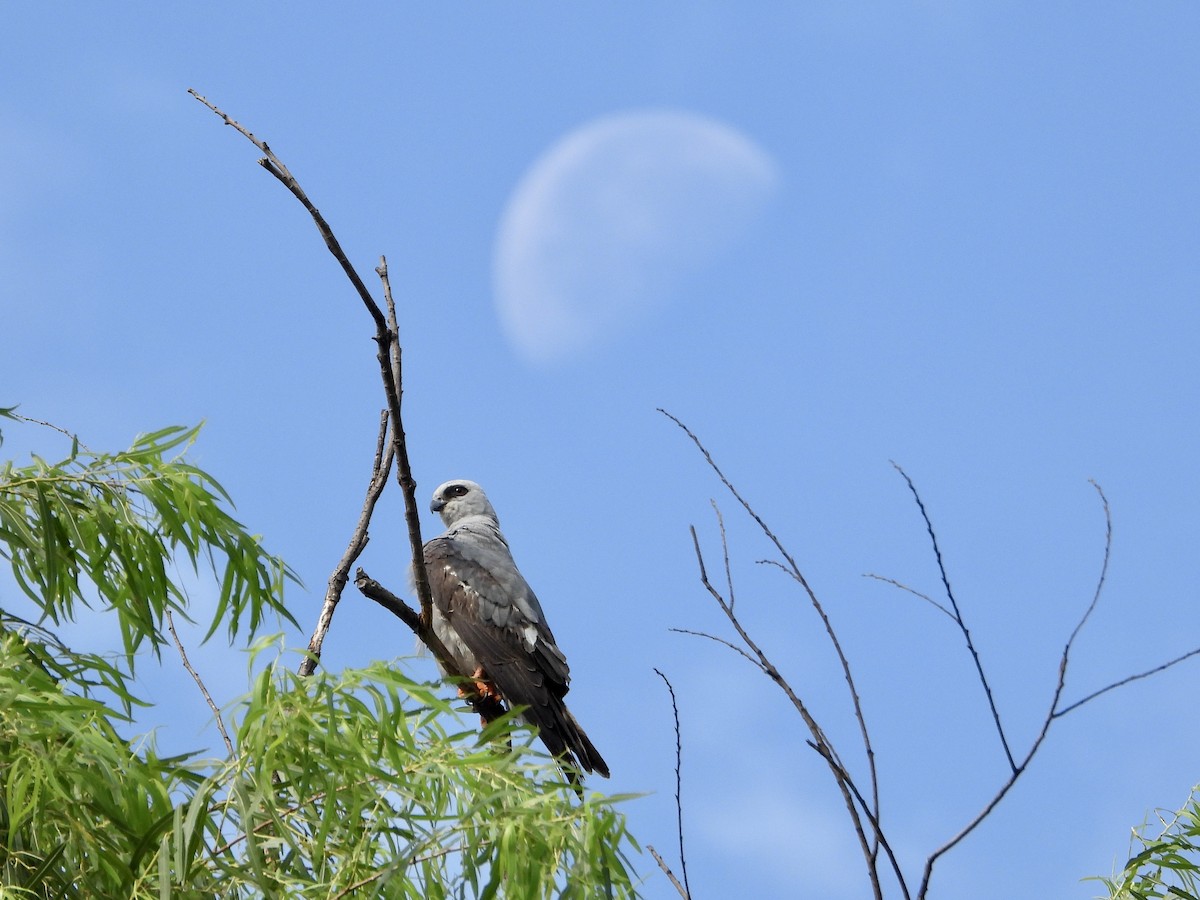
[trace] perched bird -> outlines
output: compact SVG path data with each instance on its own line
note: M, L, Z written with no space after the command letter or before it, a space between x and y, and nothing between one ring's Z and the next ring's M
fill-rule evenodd
M537 728L542 741L554 756L567 765L609 777L609 767L565 705L564 698L569 689L569 667L556 642L537 598L517 568L492 506L479 484L466 480L452 480L436 488L430 510L439 514L448 530L424 544L424 559L433 599L433 628L462 672L471 674L479 693L500 698L512 706L523 707L522 718Z

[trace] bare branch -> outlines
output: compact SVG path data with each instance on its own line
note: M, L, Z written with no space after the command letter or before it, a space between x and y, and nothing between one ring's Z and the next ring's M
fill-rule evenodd
M989 681L986 676L981 660L951 587L936 534L925 506L912 480L900 465L892 461L893 466L905 480L916 502L926 526L933 548L943 587L951 605L953 617L963 635L977 671L978 677L981 683L1011 772L1016 773L1017 765L1002 724Z
M732 642L709 633L687 629L677 628L669 628L669 630L676 633L685 634L705 638L721 644L737 653L751 663L754 667L767 674L763 668L760 662L753 657L742 648Z
M681 868L684 887L684 896L690 900L690 885L688 879L686 857L684 849L683 826L683 817L681 799L681 765L682 751L679 715L675 693L672 684L662 671L656 668L654 670L667 686L670 696L674 719L674 724L676 740L676 761L675 770L676 790L675 795L677 811L677 827Z
M652 845L647 845L647 849L683 899L690 900L690 895L660 855Z
M1105 584L1111 553L1113 533L1111 512L1107 499L1100 485L1094 480L1090 480L1098 495L1102 504L1105 520L1106 532L1102 565L1096 588L1091 602L1069 637L1064 653L1064 658L1068 656L1071 648L1077 636L1090 617L1098 603Z
M413 563L412 570L423 628L421 634L432 634L432 596L424 563L423 545L418 508L415 496L416 483L411 470L401 414L401 403L403 392L402 367L402 351L398 336L395 307L388 275L386 258L381 256L380 265L376 270L382 282L388 309L389 329L377 335L381 371L392 417L392 431L397 463L397 480L403 492L405 515Z
M1072 632L1060 658L1056 685L1051 703L1040 729L1024 758L1012 767L1010 775L991 799L960 831L927 858L917 899L924 900L934 865L939 857L952 849L985 820L1013 787L1032 761L1045 740L1054 721L1061 716L1105 692L1137 678L1143 677L1169 667L1191 655L1200 653L1199 649L1154 670L1111 685L1064 709L1058 708L1065 685L1070 653L1075 639L1096 607L1105 583L1112 545L1112 523L1110 509L1106 498L1098 483L1091 481L1101 498L1106 524L1106 534L1101 572L1091 602ZM932 538L940 567L941 558L929 519L911 481L899 466L893 464L904 477L917 500ZM955 619L966 633L955 604ZM949 594L949 584L942 569L943 582ZM999 728L998 715L996 721Z
M226 125L234 128L258 148L265 155L258 163L279 180L300 202L310 214L330 252L338 262L376 323L377 331L387 331L386 321L383 313L345 254L332 230L319 211L313 204L289 170L264 141L259 138L193 89L189 88L188 93L223 119Z
M433 654L448 675L467 679L460 688L486 722L504 713L504 705L475 695L471 672L459 672L444 645L433 631L433 600L425 567L424 543L421 539L421 525L416 498L416 483L408 458L408 446L401 414L402 380L400 337L396 320L396 307L388 277L388 261L381 256L376 271L382 284L388 313L384 314L346 255L329 225L282 161L268 145L192 89L190 93L264 153L264 158L258 162L286 187L308 212L333 256L341 266L376 324L377 359L388 405L388 416L391 427L391 448L388 456L395 456L396 476L404 496L404 513L413 561L413 576L421 612L414 612L403 602L359 570L354 582L366 595L400 617ZM389 595L390 600L383 600L378 593L368 593L372 585ZM412 613L417 619L413 623L407 613Z
M301 662L298 671L301 676L310 676L315 670L321 654L323 642L331 623L333 615L349 577L350 568L357 560L369 541L368 529L375 506L387 483L394 455L394 445L387 441L389 415L385 409L381 414L372 472L361 512L346 551L329 578L324 601L317 624L309 643L308 654Z
M820 619L838 658L851 699L868 765L872 799L872 810L876 819L880 818L878 777L875 756L860 698L850 667L849 662L825 609L792 556L753 508L741 495L725 475L701 441L683 422L664 409L659 408L659 412L671 420L687 435L702 454L710 467L729 491L756 523L786 561L787 567L781 566L802 588ZM871 852L872 873L877 852L877 845ZM726 614L732 616L732 606Z
M1135 681L1143 679L1162 672L1176 665L1200 654L1200 648L1196 648L1169 661L1151 669L1132 675L1099 689L1067 706L1058 710L1053 714L1055 719L1064 716L1087 703L1111 691L1124 686Z
M909 890L901 868L895 855L878 821L874 816L866 799L861 794L852 778L839 761L830 757L826 752L827 748L823 748L810 740L806 740L806 744L825 758L828 763L840 773L842 777L853 792L859 804L871 825L878 840L890 862L894 873L903 895L906 899L910 897Z
M957 620L952 612L936 600L923 593L916 590L894 579L872 573L865 573L864 577L870 578L884 582L914 595L919 598L928 602L957 623Z
M718 604L753 657L761 671L779 686L802 717L822 755L830 766L857 835L866 861L868 874L876 900L882 900L882 889L876 865L878 841L869 839L864 829L855 798L859 792L851 787L849 775L824 732L802 700L741 624L728 602L712 585L709 580L695 527L690 527L702 584ZM725 545L725 534L722 523L721 534ZM872 821L878 822L878 816L874 815ZM727 546L724 557L728 559Z
M201 677L191 664L175 627L171 611L169 608L166 612L166 621L171 635L179 653L185 670L189 673L197 685L204 699L215 717L216 724L231 759L235 756L234 746L225 727L219 708L214 702Z

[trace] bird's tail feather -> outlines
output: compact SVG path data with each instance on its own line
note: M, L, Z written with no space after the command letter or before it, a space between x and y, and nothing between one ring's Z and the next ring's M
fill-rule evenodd
M565 726L564 731L568 736L571 752L579 765L587 771L596 773L606 778L610 777L609 767L584 731L564 703L561 707L561 717Z
M531 709L526 712L526 719L538 728L541 739L551 754L563 763L567 777L574 784L577 780L576 769L598 774L606 778L610 776L609 767L564 703L560 699L541 709L541 715L529 715L535 711Z

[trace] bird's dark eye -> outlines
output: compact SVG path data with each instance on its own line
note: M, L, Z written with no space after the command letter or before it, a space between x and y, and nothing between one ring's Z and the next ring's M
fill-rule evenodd
M453 485L446 490L447 495L454 497L461 497L470 491L465 485Z

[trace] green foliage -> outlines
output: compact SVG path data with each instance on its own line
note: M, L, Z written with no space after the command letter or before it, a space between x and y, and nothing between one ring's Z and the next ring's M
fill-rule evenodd
M480 736L440 697L445 688L418 683L386 665L301 678L277 660L260 668L247 694L222 714L234 725L234 751L225 758L160 757L151 739L126 738L132 708L146 705L132 688L135 659L161 650L167 613L187 614L187 595L174 573L176 559L211 570L222 591L208 631L249 642L269 622L287 618L281 589L291 573L227 512L228 497L211 476L171 453L191 444L196 430L169 429L140 438L123 454L95 454L74 440L64 461L0 467L0 550L34 614L0 609L0 896L41 898L424 897L636 897L626 853L637 849L610 797L575 795L546 757L529 748L529 734L503 719ZM72 652L44 625L72 621L82 605L101 608L121 621L122 648L114 657ZM260 638L255 646L260 654L274 639Z
M1148 824L1133 833L1134 852L1118 877L1098 879L1104 883L1112 900L1154 900L1158 898L1177 898L1181 900L1200 900L1200 786L1196 786L1182 809L1174 812L1159 810L1160 828L1155 835Z
M213 477L170 452L191 446L199 430L174 427L138 437L130 449L116 454L94 453L72 438L70 455L54 464L35 456L31 465L19 467L8 461L0 470L0 554L10 562L17 584L55 625L74 618L77 604L93 605L92 595L118 618L128 663L145 640L157 651L163 641L163 618L166 610L186 611L186 594L169 570L182 557L197 571L202 560L208 564L222 587L208 635L225 622L231 640L244 625L252 636L260 629L268 612L292 620L282 601L283 580L291 575L280 559L266 554L258 541L224 510L230 499Z

